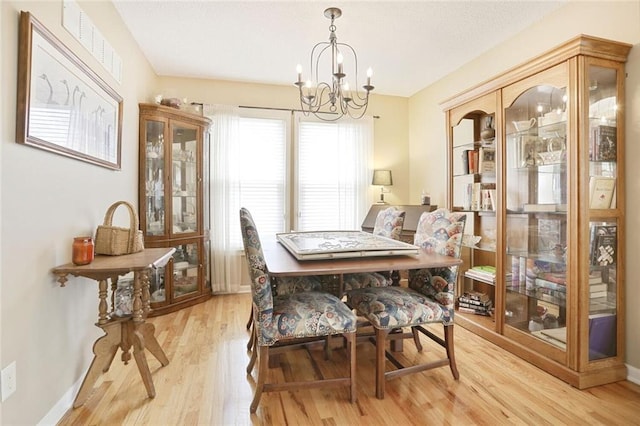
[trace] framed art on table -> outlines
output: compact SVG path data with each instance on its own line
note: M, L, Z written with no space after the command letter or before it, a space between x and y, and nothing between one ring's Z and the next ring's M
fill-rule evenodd
M20 16L19 35L17 110L16 126L17 142L119 171L121 164L122 98L72 52L65 46L31 14L23 11Z

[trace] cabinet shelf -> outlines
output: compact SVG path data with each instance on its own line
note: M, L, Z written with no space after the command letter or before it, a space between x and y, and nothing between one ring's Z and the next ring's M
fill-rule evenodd
M547 294L542 291L534 289L532 290L527 290L525 286L517 287L513 287L506 285L506 291L510 293L515 293L526 296L529 298L551 303L558 306L562 307L566 307L566 294L564 297L556 295Z

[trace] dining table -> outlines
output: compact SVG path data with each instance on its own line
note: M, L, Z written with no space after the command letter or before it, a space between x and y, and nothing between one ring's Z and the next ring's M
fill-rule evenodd
M367 255L366 250L353 251L351 258L347 255L333 255L335 245L327 244L318 246L317 252L322 252L326 246L327 257L316 257L309 260L298 259L287 246L280 242L277 238L269 236L262 243L263 252L267 268L270 274L275 277L323 275L336 275L340 281L339 295L343 294L342 278L345 274L371 272L417 269L454 266L462 263L461 259L429 252L425 249L414 246L415 250L409 251L405 254L400 251L391 251L387 254L373 253ZM367 234L366 238L370 239L372 234L362 233Z

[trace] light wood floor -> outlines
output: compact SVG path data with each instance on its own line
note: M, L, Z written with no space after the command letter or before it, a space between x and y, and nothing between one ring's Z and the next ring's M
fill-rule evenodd
M99 379L93 394L84 406L67 413L59 425L241 425L245 424L330 425L441 425L556 424L623 425L640 424L640 387L627 381L580 391L459 327L455 331L456 357L461 380L455 381L447 367L395 379L387 384L386 400L376 400L374 393L374 346L366 342L357 346L358 372L358 402L350 405L346 387L263 394L257 414L249 415L253 378L244 373L248 358L246 347L248 336L245 326L250 307L250 295L217 296L202 304L150 320L156 325L156 334L171 363L163 368L151 354L147 356L158 396L149 400L133 359L126 367L117 355L110 370ZM346 356L337 342L330 361L324 361L321 350L288 352L280 361L280 367L270 370L271 379L284 380L308 377L319 370L327 377L344 372ZM407 340L403 354L410 359L432 357L437 349L426 343L424 353L417 353L413 344Z

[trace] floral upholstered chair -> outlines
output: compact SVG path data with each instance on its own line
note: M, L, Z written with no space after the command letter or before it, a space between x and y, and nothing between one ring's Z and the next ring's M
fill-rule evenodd
M409 271L409 288L395 286L357 289L347 292L348 304L354 308L374 326L376 335L376 396L380 399L384 398L386 379L442 366L449 365L455 380L459 378L454 355L453 330L453 321L456 283L458 266L415 270ZM452 213L445 209L439 209L435 211L422 213L417 227L414 243L428 251L456 258L460 257L462 238L466 217L463 213ZM390 332L405 327L411 327L411 333L403 333L401 337L414 338L418 350L422 351L418 331L432 339L446 350L446 357L440 361L432 362L418 366L404 367L390 353L385 351L385 343ZM439 338L422 326L430 323L442 323L444 327L444 339ZM385 360L387 356L399 369L387 372L385 368ZM395 338L400 337L394 333Z
M395 240L399 240L402 233L405 216L406 212L392 206L380 211L377 215L373 230L373 234L390 238ZM375 272L344 274L343 279L344 291L348 291L359 288L370 287L385 287L392 284L391 270L382 272Z
M256 339L254 351L258 358L258 366L257 380L254 397L250 407L252 413L256 411L263 392L301 389L311 387L320 387L338 385L349 386L351 403L356 401L355 371L356 367L355 344L356 318L349 308L335 296L325 292L307 291L289 294L273 295L271 280L266 265L259 236L250 213L244 207L240 211L240 222L245 253L251 279L251 285L255 335ZM320 338L339 334L343 335L347 341L349 365L349 377L334 379L319 378L311 381L285 383L266 383L269 357L270 351L280 345L307 341L303 339Z

